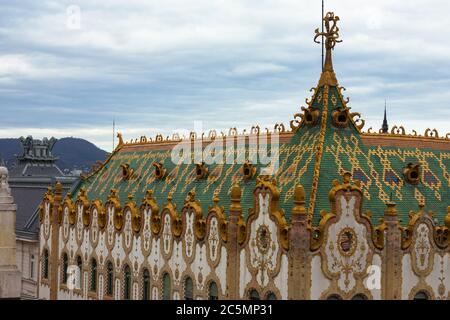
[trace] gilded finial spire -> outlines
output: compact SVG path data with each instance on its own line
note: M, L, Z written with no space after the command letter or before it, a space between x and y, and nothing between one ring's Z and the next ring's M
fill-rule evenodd
M328 12L323 19L324 20L325 30L321 32L319 28L316 29L315 32L314 42L321 44L317 39L323 37L325 38L325 45L326 53L325 62L323 67L323 71L319 82L319 86L326 84L336 86L337 84L337 80L333 68L332 55L332 51L337 43L343 42L339 38L339 29L337 26L337 22L340 20L338 16L335 16L333 12Z

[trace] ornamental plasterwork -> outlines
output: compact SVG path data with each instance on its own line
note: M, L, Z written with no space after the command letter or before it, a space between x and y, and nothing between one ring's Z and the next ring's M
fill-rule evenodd
M63 236L65 240L67 240L69 235L69 208L67 207L64 208L63 223Z
M205 286L206 277L211 273L211 269L207 261L207 253L206 246L198 243L196 245L196 250L195 259L192 264L191 267L196 279L197 290L204 290Z
M110 246L112 246L114 242L114 234L115 230L114 223L114 209L111 205L107 208L108 214L107 233L107 238L109 247Z
M169 214L165 214L164 216L163 233L162 231L163 245L164 253L169 255L171 249L172 241L171 221L171 218Z
M45 203L45 208L44 225L44 234L46 238L47 240L49 236L50 224L50 216L49 218L50 212L50 203L46 202L48 203Z
M84 209L83 205L80 203L78 206L78 210L76 226L77 230L77 239L80 243L82 241L83 231L84 227L82 218Z
M279 246L277 240L277 225L270 219L269 210L270 195L259 193L259 213L257 218L251 224L251 232L248 244L250 263L251 267L257 270L256 279L257 283L262 287L269 285L270 275L275 271L277 264L277 258L279 250Z
M92 223L91 227L92 239L93 243L96 243L98 239L98 234L99 230L98 223L98 211L95 207L92 211Z
M151 294L152 300L158 300L158 297L159 291L158 287L154 286L152 289L152 293Z
M150 251L151 237L150 223L151 219L151 209L147 209L145 210L144 211L144 226L142 234L143 234L143 238L142 236L143 242L143 247L146 252Z
M209 256L210 258L213 263L217 260L218 256L220 240L219 241L218 220L215 216L210 219L210 225L208 238Z
M161 248L161 243L162 239L160 238L152 238L152 243L151 250L150 254L148 258L148 262L152 270L151 274L153 278L154 281L158 281L159 277L159 274L163 260Z
M111 253L117 272L122 273L121 266L126 256L122 246L122 240L123 234L117 234L115 244L113 249Z
M181 275L185 272L186 268L186 264L184 260L182 248L183 248L182 243L181 241L174 241L173 246L172 256L168 262L169 265L174 274L174 284L175 286L180 285L181 281Z
M425 223L420 223L416 229L416 237L414 243L412 252L413 262L419 273L427 273L427 272L432 264L432 260L433 256L432 252L432 245L430 239L430 230L429 226Z
M78 246L76 241L75 228L71 227L69 233L69 238L68 242L69 254L70 258L73 259L75 258L75 254L78 249Z
M369 249L370 249L367 239L367 230L364 224L359 223L355 218L355 214L358 214L357 202L357 198L354 194L349 197L342 195L337 198L337 205L340 209L341 213L336 223L329 226L327 239L324 249L323 260L325 262L324 269L329 276L338 279L338 287L343 291L347 293L351 291L356 285L356 280L359 275L366 272L368 264Z
M133 236L133 244L131 252L129 254L129 258L131 262L132 266L133 274L136 279L139 275L140 266L144 263L144 258L142 254L141 241L140 237L138 236Z
M104 232L100 232L99 234L97 247L96 247L95 251L97 256L99 260L99 263L102 264L104 263L106 258L108 254L108 252L105 241L106 235L106 233Z
M90 251L92 249L90 241L89 232L88 230L84 230L83 232L84 234L82 240L81 249L83 257L83 260L88 263Z
M187 257L190 258L192 257L194 246L194 234L193 227L195 215L193 211L187 211L185 215L186 230L184 238L185 238L185 252Z
M127 210L125 214L125 222L123 234L124 234L124 240L125 248L128 249L129 249L131 245L132 235L132 230L131 215L131 211L129 210Z

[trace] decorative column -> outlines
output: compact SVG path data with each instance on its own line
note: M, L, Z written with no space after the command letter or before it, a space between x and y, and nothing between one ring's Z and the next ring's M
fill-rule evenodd
M8 170L4 167L0 167L0 299L19 299L21 294L21 274L16 263L16 236L15 232L16 224L16 208L8 183Z
M228 260L227 263L227 298L231 300L235 300L239 299L239 238L238 240L239 229L243 220L241 214L242 214L241 199L242 191L238 184L232 186L230 194L231 198L231 202L229 215L227 243Z
M54 198L53 207L50 218L51 222L51 250L49 254L50 257L49 262L50 271L49 275L50 279L50 300L57 300L58 296L58 281L59 259L59 226L61 221L62 207L62 184L58 181L55 186Z
M310 298L311 277L310 268L310 231L308 227L308 218L307 211L305 207L305 195L304 188L300 185L295 188L294 195L294 206L292 210L291 227L289 235L289 284L288 295L290 300L305 300Z
M386 226L385 232L386 237L383 261L383 270L382 290L383 299L388 300L397 300L401 299L402 280L402 264L401 231L395 202L387 202L387 208L385 212L384 219Z

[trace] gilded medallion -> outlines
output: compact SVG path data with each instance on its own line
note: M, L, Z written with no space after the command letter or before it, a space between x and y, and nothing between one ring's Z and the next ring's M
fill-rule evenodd
M352 256L354 253L356 249L357 245L357 237L355 231L351 228L343 228L345 229L341 230L338 236L338 248L341 254L345 256Z
M267 226L266 225L262 225L258 228L257 232L257 236L256 238L257 246L258 248L261 253L267 253L270 248L271 241L270 232Z

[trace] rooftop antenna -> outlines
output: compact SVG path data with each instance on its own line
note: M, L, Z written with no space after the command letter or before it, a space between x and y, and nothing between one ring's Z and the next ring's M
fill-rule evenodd
M114 151L115 147L115 117L113 117L113 125L112 140L113 140L112 151Z
M324 0L322 0L322 14L321 18L322 24L322 56L322 73L324 70L324 35L323 37L324 31L324 19L323 21L324 15Z

